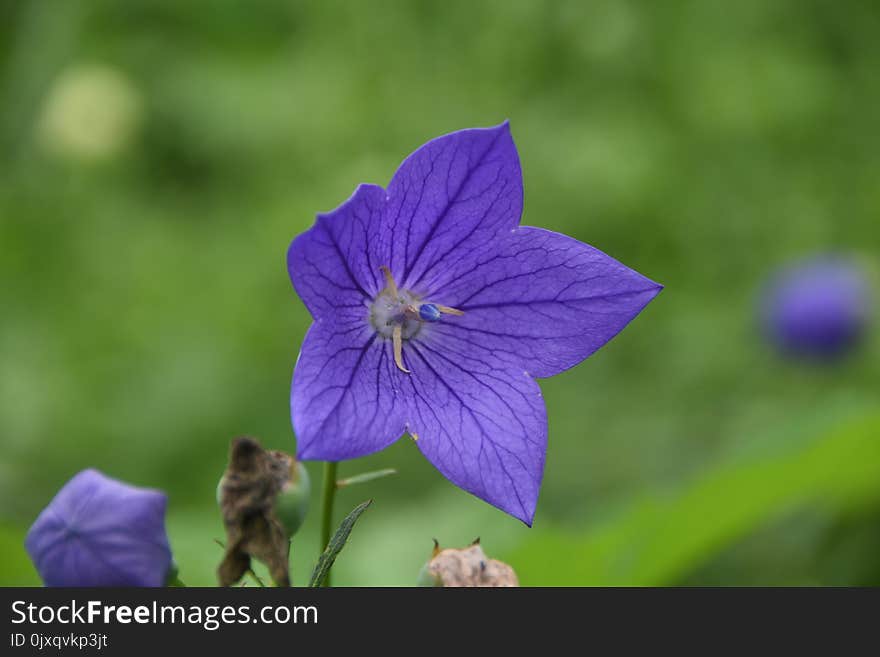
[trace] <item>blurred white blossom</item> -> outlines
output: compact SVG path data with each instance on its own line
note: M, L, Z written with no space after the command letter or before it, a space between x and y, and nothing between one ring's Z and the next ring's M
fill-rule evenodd
M141 94L124 71L104 65L74 66L61 73L48 90L40 119L37 125L37 135L41 144L49 151L59 156L92 161L109 159L121 153L131 142L141 124L143 105Z

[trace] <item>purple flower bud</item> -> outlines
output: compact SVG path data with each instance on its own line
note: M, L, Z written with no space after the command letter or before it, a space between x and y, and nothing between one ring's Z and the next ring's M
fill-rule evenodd
M135 487L110 478L93 469L87 469L74 476L57 494L32 525L25 540L25 546L46 586L163 586L172 566L172 557L165 529L166 495L159 491Z
M842 258L822 257L805 262L782 271L772 282L764 298L763 320L766 333L778 349L787 355L818 360L831 360L844 355L860 341L868 324L869 296L867 281L861 269L854 263Z

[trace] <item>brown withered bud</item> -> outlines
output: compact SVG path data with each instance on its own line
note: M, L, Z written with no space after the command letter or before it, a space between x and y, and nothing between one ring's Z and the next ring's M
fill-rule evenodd
M500 561L487 558L477 538L470 546L460 549L441 549L435 538L432 557L419 576L419 585L445 587L518 587L519 583L514 570L508 565Z
M259 442L249 437L239 437L232 441L228 465L220 485L219 500L227 535L225 556L217 571L220 586L233 585L249 570L251 557L266 565L276 586L289 586L289 553L290 543L287 533L274 512L276 499L284 486L291 478L295 462L294 457L279 451L264 450Z

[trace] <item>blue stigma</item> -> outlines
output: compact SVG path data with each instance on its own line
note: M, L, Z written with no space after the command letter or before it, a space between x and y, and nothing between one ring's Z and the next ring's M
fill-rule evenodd
M420 305L419 310L419 316L421 320L428 322L435 322L439 320L441 316L441 312L436 305L429 303Z

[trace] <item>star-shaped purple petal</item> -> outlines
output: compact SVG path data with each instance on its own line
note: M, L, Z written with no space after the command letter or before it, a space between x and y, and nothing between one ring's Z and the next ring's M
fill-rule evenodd
M139 488L111 479L91 468L77 474L60 490L30 528L24 544L46 586L90 587L123 586L159 587L164 585L172 565L172 557L165 529L166 495L158 491Z
M523 199L521 168L507 122L494 128L465 130L432 140L406 158L387 189L362 184L344 205L320 217L312 229L294 239L287 256L291 280L314 318L295 369L290 405L300 458L333 461L358 457L385 448L407 431L416 438L419 449L450 481L531 525L543 473L547 436L546 410L536 378L552 376L582 361L611 339L654 298L662 287L590 246L551 231L519 225Z

